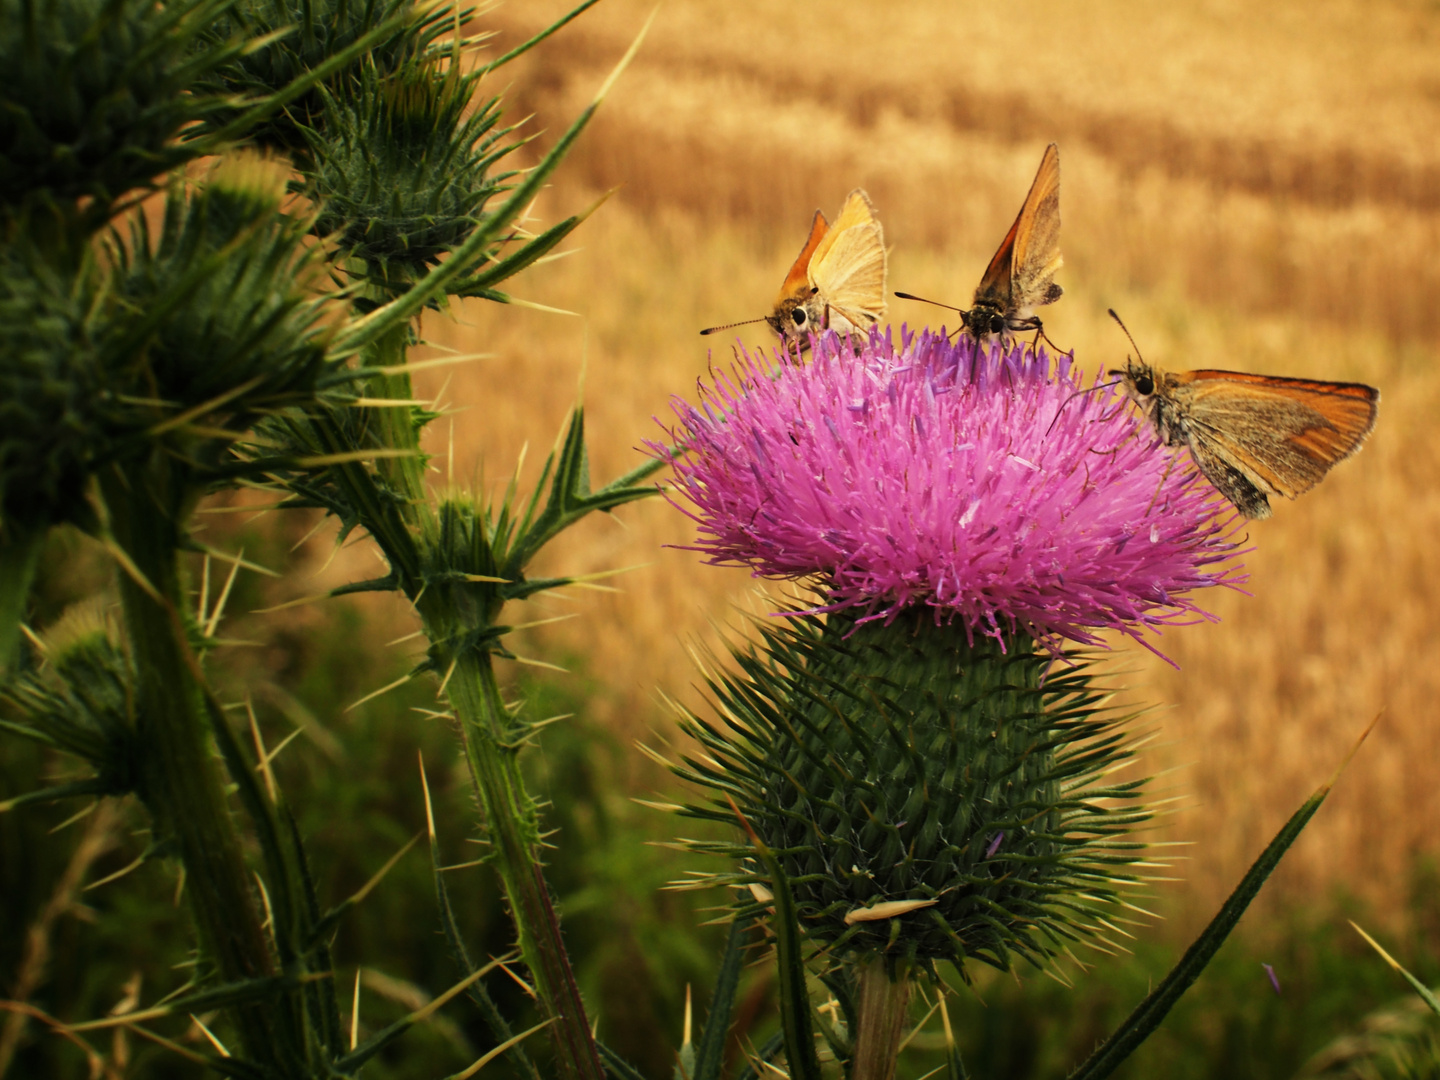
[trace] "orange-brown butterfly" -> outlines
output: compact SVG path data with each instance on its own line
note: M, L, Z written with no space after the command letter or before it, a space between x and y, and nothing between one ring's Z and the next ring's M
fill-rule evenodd
M1044 329L1041 320L1033 314L1033 308L1054 303L1064 291L1052 278L1064 262L1059 247L1059 165L1057 144L1051 143L1047 147L1032 185L1017 218L991 260L974 295L971 309L959 309L964 329L974 337ZM897 292L898 297L923 301L922 297Z
M1110 371L1153 425L1164 445L1186 446L1199 470L1245 517L1262 519L1271 516L1268 496L1279 495L1292 499L1314 487L1335 464L1356 452L1375 424L1380 391L1366 385L1259 375L1219 370L1164 372L1142 361L1136 346L1136 359L1127 358L1126 368Z
M809 236L783 283L772 314L763 318L786 342L808 347L809 334L831 329L843 334L865 332L885 315L886 254L882 229L868 195L859 187L849 194L833 226L817 209ZM734 323L702 330L702 335L744 324Z

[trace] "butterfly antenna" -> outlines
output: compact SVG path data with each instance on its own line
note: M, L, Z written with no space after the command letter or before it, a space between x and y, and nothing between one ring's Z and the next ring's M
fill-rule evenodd
M1112 308L1107 310L1110 316L1120 327L1135 350L1137 360L1142 364L1144 363L1139 348L1130 332L1115 310Z
M965 310L952 305L946 304L904 292L897 291L893 294L898 298L923 302L951 310L960 312L963 314Z
M740 321L700 330L702 336L729 329L734 327L753 324L759 322L764 321L765 317L760 317L752 319Z

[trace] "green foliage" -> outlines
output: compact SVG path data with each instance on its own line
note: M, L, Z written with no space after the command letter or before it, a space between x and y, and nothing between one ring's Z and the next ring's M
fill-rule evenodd
M0 304L18 363L0 366L21 416L0 440L0 660L11 661L26 593L49 525L73 521L93 533L117 564L124 637L90 633L83 647L43 645L10 675L0 706L6 731L88 765L86 776L20 792L0 809L59 798L137 793L151 823L144 856L177 858L199 948L186 981L129 1019L90 1022L75 1032L139 1026L203 1011L233 1049L186 1051L216 1073L242 1077L348 1077L384 1058L397 1038L494 967L494 962L363 1039L343 1028L332 946L336 934L407 848L347 898L328 903L304 848L298 817L275 778L246 686L253 753L210 681L219 608L192 616L182 552L195 546L191 516L201 495L253 476L302 480L289 507L317 503L370 530L394 565L389 578L357 587L401 589L420 602L447 678L464 661L454 705L480 749L465 747L546 1023L556 1025L559 1070L598 1078L599 1065L540 867L537 809L516 763L525 738L507 743L510 715L489 667L500 604L533 593L523 568L539 547L580 517L648 494L649 463L614 487L591 492L579 413L567 442L526 509L452 499L431 515L417 434L431 414L407 405L409 320L450 291L503 298L490 287L547 252L581 220L575 217L518 244L514 224L593 114L593 105L493 211L487 204L507 180L490 169L508 150L496 100L467 115L480 74L462 75L463 39L442 59L429 48L440 33L463 26L468 14L444 3L294 5L216 1L138 8L126 1L20 0L0 27L0 55L25 76L0 111L0 133L21 175L5 175ZM301 151L303 192L324 200L314 216L285 212L290 163L232 154L200 185L173 177L157 237L142 212L95 244L87 235L179 163L240 136ZM319 262L330 257L332 282L359 267L367 285L326 295ZM32 76L48 63L62 80L47 113ZM267 415L282 440L256 439L238 456L233 445ZM509 578L486 578L448 560L456 555L498 565ZM493 1004L482 1015L512 1049L508 1023ZM357 399L367 392L399 401L377 408ZM453 943L462 933L452 911L445 924ZM153 108L158 85L174 108Z
M1431 1080L1440 1075L1440 1024L1423 1001L1412 998L1378 1009L1365 1016L1354 1030L1338 1037L1312 1058L1296 1076L1296 1080Z

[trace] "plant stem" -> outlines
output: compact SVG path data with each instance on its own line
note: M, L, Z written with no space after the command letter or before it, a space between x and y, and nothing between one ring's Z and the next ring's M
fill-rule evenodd
M121 473L119 467L101 473L101 486L113 536L145 583L129 572L119 574L121 599L137 677L135 712L137 731L142 748L140 795L156 821L155 837L173 842L184 868L187 898L198 928L203 951L226 983L273 975L273 963L239 840L207 739L207 724L187 654L190 647L180 615L179 522L185 510L172 464L157 459ZM267 1007L256 1005L234 1010L245 1057L258 1064L278 1065L276 1036Z
M554 1047L561 1074L571 1080L604 1080L605 1074L591 1034L579 990L563 942L560 926L543 873L534 809L519 772L509 713L502 700L489 653L468 650L457 662L447 690L460 722L466 756L483 808L498 871L516 928L522 955L535 981L537 994L555 1022Z
M557 1068L566 1080L606 1080L564 944L559 922L543 872L537 812L519 771L516 727L501 698L489 652L466 645L449 655L441 643L460 640L497 621L503 601L462 602L444 585L427 586L422 567L428 565L416 538L435 534L434 508L427 496L425 462L419 455L419 429L408 410L380 407L371 418L380 446L416 451L416 456L380 458L374 467L389 489L406 495L384 515L370 514L364 519L398 577L399 587L416 605L450 701L460 722L464 750L495 853L495 866L505 893L524 962L529 967L542 1009L552 1021ZM409 400L413 392L408 372L403 370L410 337L409 325L401 325L379 339L369 360L373 366L392 370L370 376L366 392L380 398Z
M860 973L859 1015L850 1080L892 1080L908 1010L912 981L907 967L901 963L892 974L884 957L876 957L867 963Z

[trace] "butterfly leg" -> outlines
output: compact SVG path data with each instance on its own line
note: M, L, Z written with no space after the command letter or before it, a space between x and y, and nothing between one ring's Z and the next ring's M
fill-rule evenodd
M1042 327L1037 328L1038 337L1046 342L1054 353L1061 354L1065 352L1048 337L1045 333Z

